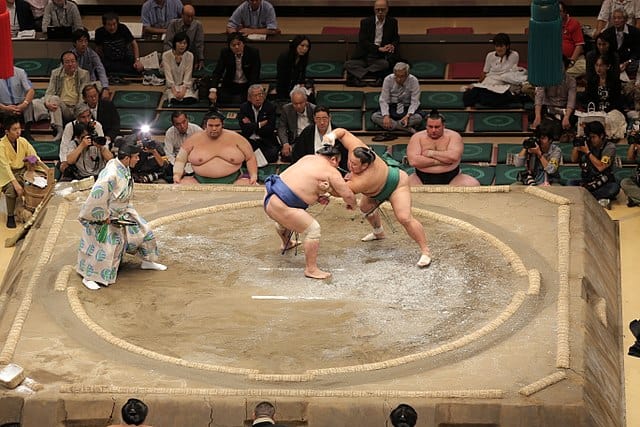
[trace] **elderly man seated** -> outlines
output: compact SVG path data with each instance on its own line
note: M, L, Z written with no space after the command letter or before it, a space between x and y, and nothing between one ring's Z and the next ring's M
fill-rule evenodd
M256 184L258 176L257 171L257 162L251 146L247 140L237 133L223 128L223 118L218 112L213 112L204 117L205 130L195 134L184 142L177 155L173 170L173 179L175 183ZM191 164L195 175L184 177L184 169L187 162ZM241 166L245 161L249 174L248 178L242 176Z

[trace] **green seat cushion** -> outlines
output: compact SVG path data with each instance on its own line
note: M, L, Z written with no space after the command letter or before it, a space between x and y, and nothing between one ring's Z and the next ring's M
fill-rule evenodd
M625 144L623 145L617 145L616 148L616 156L620 159L623 164L635 164L636 162L627 158L627 153L629 146L630 145Z
M326 106L332 109L361 109L363 103L364 95L362 91L340 91L327 90L323 91L319 91L316 95L316 105L321 105Z
M372 110L374 111L379 109L379 102L380 92L366 92L365 95L365 108L368 110Z
M387 145L381 144L372 144L368 146L378 155L381 156L387 153L389 147Z
M407 144L395 144L391 146L391 155L395 160L399 162L403 162L403 160L406 156L406 154Z
M463 112L444 112L441 114L445 117L446 123L446 128L454 130L458 132L465 132L469 118L469 113Z
M51 71L60 65L60 63L57 59L43 58L32 58L28 59L14 59L14 66L18 67L23 69L29 77L50 77Z
M224 115L225 119L224 124L224 128L226 129L238 131L240 130L240 125L237 116L240 110L225 109L223 110L219 110L220 113Z
M510 144L498 144L498 150L497 163L502 163L502 164L506 163L508 155L509 154L517 155L522 148L522 144Z
M261 65L260 77L262 81L269 80L275 80L277 75L277 68L276 63L270 62L262 62Z
M306 71L306 76L309 78L342 78L344 71L343 66L343 62L333 61L316 61L308 64Z
M567 181L572 180L581 179L581 169L577 166L560 166L559 170L559 174L562 181L565 185Z
M517 181L518 172L524 170L524 167L516 167L512 165L498 164L495 169L495 185L509 185Z
M510 113L495 112L491 113L474 113L473 132L522 132L523 128L522 121L522 113Z
M614 173L615 176L617 181L620 182L622 179L632 177L635 172L635 167L625 167L621 168L617 168Z
M500 107L489 106L478 103L477 102L474 106L475 109L482 109L486 110L497 109L522 109L523 107L523 103L521 102L515 101L508 104L500 106Z
M479 181L481 185L491 185L494 179L495 175L495 167L489 166L481 166L465 164L461 164L461 169L462 173L469 175L475 178Z
M198 78L207 76L211 76L215 67L217 63L217 61L213 61L207 60L205 58L205 63L203 68L199 70L194 70L192 74L194 78Z
M343 111L333 111L331 114L331 121L333 127L342 127L348 130L353 131L358 131L362 130L362 111L358 110L347 110Z
M117 90L113 98L113 102L117 109L126 108L132 109L134 108L145 109L156 109L163 94L161 91L137 91Z
M366 132L367 131L381 131L384 129L383 128L373 122L371 119L372 115L376 111L370 110L364 112L365 123L364 123Z
M140 109L119 109L119 113L121 122L121 129L126 129L130 130L139 129L143 125L151 125L154 120L156 113L155 109L148 109L144 110Z
M179 110L200 109L209 109L209 102L208 98L203 100L198 100L197 102L190 104L178 104L174 103L170 106L168 100L163 101L162 108L167 109Z
M445 75L446 64L444 62L434 61L420 61L413 63L409 72L419 79L443 79Z
M264 183L265 179L269 176L275 174L277 174L278 164L267 164L267 165L263 167L258 169L258 181L262 183Z
M32 141L31 144L37 152L39 158L44 161L49 160L59 160L59 143L52 141Z
M171 119L172 111L161 111L151 127L152 127L154 133L160 134L164 134L172 125ZM185 112L190 122L199 125L201 124L205 114L205 112L195 111Z
M38 88L40 89L35 89L34 99L37 98L41 98L45 96L46 90L45 88Z
M462 99L463 95L463 92L449 91L422 91L420 98L421 107L429 110L434 108L443 109L464 109L464 104Z
M569 143L565 143L557 145L560 147L562 153L563 163L571 163L571 153L573 148L573 144Z
M468 143L464 145L464 151L462 157L462 162L490 162L492 154L493 148L493 144L489 143Z

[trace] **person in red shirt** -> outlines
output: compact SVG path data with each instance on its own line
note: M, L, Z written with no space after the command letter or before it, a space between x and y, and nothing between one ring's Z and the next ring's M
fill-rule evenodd
M562 22L562 54L570 60L567 74L575 78L584 75L586 71L586 66L584 54L584 38L580 22L570 16L565 3L563 1L559 2L560 8L560 14Z

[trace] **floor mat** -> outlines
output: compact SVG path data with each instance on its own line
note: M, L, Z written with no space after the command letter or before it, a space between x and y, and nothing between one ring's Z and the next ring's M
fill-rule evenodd
M567 181L572 180L581 180L581 171L580 167L576 166L560 166L559 171L560 178L563 184L566 185Z
M453 63L450 63L448 67L448 79L456 79L475 80L479 79L482 72L484 66L484 62L457 62Z
M348 130L353 131L358 131L362 130L362 111L356 110L350 110L348 111L332 111L331 116L332 127L342 127Z
M502 113L495 112L491 113L474 113L473 132L522 132L523 128L522 121L522 113Z
M519 153L523 146L519 144L513 144L507 143L505 144L498 144L498 148L497 163L503 163L501 164L507 163L507 158L511 155L515 156Z
M191 104L180 104L172 103L170 106L168 100L165 100L162 104L162 108L169 109L179 110L188 109L209 109L209 99L201 100Z
M53 59L47 58L33 58L29 59L14 59L14 66L18 67L23 69L29 77L50 77L51 70L59 65L59 61Z
M391 157L397 161L402 163L406 155L407 144L395 144L391 146Z
M517 167L510 165L498 164L495 169L495 185L509 185L517 181L517 176L520 171L524 170L524 167Z
M194 78L207 77L212 75L213 71L214 70L217 63L217 61L215 61L205 60L205 63L202 69L198 70L194 70L192 74Z
M113 98L113 102L117 109L126 108L132 109L134 108L147 109L156 109L158 106L163 93L162 91L137 91L117 90Z
M490 162L491 160L493 149L493 144L489 143L468 143L464 145L464 151L462 157L462 161L465 162L475 163L476 162Z
M49 160L59 160L59 150L60 144L56 142L50 141L42 141L40 140L31 142L31 144L34 148L40 159L44 161Z
M342 78L344 73L343 62L333 61L317 61L319 62L314 62L308 65L306 71L306 78Z
M441 114L445 117L446 123L446 128L454 130L458 132L465 132L466 130L469 118L469 113L463 112L444 112Z
M420 100L421 107L428 110L435 108L442 109L464 109L463 96L463 92L447 91L425 91L421 93Z
M625 178L630 178L635 172L635 167L625 167L621 168L617 168L614 173L615 176L618 183L619 182Z
M495 175L495 167L489 166L481 166L465 164L461 164L460 166L462 173L469 175L475 178L484 186L491 185L494 179Z
M631 160L627 158L627 153L629 146L630 145L625 144L623 145L616 145L616 157L618 157L623 164L636 164L636 161Z
M375 111L369 110L364 112L364 127L366 131L381 131L384 129L383 128L374 123L371 119L372 116Z
M419 79L444 79L445 75L446 64L444 62L436 61L418 61L414 62L410 69L410 73L417 77Z
M277 67L276 63L269 62L265 62L261 64L261 68L260 75L261 81L270 80L275 80L277 75Z
M317 92L316 97L316 105L321 105L326 106L332 109L361 109L363 104L364 94L362 91L353 91L355 90L344 91L322 90Z
M151 110L141 109L119 109L118 113L119 112L121 124L121 129L131 130L138 129L144 125L151 125L154 120L156 113L155 109Z
M388 153L389 147L389 146L382 144L370 144L369 146L377 155L381 156L386 153Z

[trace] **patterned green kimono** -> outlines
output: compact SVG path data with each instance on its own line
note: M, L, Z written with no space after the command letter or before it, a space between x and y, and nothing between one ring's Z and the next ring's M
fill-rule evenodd
M111 159L101 172L79 214L79 220L83 226L83 231L79 246L76 271L86 279L107 284L115 283L119 265L125 251L132 254L137 253L143 260L154 261L158 254L156 243L153 232L147 223L130 204L133 188L133 182L129 168L125 166L117 159ZM135 222L135 225L117 225L116 220ZM106 219L111 219L111 223L107 224Z

